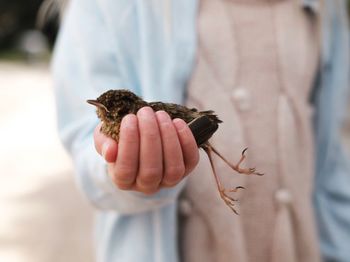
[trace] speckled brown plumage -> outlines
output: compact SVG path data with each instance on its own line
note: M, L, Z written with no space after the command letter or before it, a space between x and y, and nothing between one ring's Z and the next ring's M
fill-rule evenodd
M240 173L248 175L252 174L261 175L263 174L256 172L255 168L244 169L239 166L245 158L245 152L247 149L243 150L241 160L235 165L232 164L221 155L208 141L218 128L218 125L223 122L215 115L213 110L203 111L199 111L194 108L188 108L184 106L172 103L154 102L147 102L130 91L121 89L122 90L110 90L102 94L95 100L88 100L87 102L97 107L97 114L102 122L101 132L117 141L119 137L120 124L123 117L128 114L136 114L138 110L145 106L149 106L155 111L165 110L172 119L179 118L183 119L190 127L196 140L198 146L204 149L208 156L210 161L220 195L223 200L230 208L233 212L237 213L234 207L236 200L229 196L226 192L235 192L239 189L244 189L239 186L228 191L222 186L215 171L212 159L211 152L213 152L217 155L234 170Z
M118 141L120 124L123 117L130 113L136 114L139 109L145 106L150 106L155 111L165 110L172 119L179 118L183 119L186 123L190 123L193 120L199 117L204 116L208 117L212 124L216 126L222 122L214 113L213 111L199 111L194 108L190 109L184 106L172 103L154 102L148 103L130 91L121 89L122 90L110 90L104 93L95 100L89 100L89 103L94 104L97 108L97 114L103 123L101 129L102 132L107 135Z

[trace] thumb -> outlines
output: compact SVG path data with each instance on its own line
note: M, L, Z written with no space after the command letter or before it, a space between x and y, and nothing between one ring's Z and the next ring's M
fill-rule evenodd
M117 156L118 146L116 141L109 137L105 135L100 131L102 123L101 123L99 124L98 124L94 131L94 142L96 150L106 161L110 163L115 162Z

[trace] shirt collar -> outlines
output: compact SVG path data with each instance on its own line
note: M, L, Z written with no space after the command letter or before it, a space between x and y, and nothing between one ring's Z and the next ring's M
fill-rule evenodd
M303 8L311 11L315 13L318 13L320 9L320 0L301 0L301 5L302 3Z

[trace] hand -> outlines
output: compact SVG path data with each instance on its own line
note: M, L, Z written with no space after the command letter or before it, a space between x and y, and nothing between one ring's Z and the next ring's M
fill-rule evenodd
M199 159L199 154L197 145L191 131L185 122L181 119L176 119L172 120L166 112L162 111L155 112L149 107L145 107L140 109L136 115L130 114L124 117L121 123L119 138L119 143L101 133L100 128L101 124L96 127L94 134L94 141L97 152L104 157L108 164L108 172L116 186L123 190L132 190L149 194L156 193L160 188L175 186L188 174L192 171L197 164Z

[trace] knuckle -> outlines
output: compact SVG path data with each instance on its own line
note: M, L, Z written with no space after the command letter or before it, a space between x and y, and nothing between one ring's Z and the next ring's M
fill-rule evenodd
M118 183L125 184L129 184L133 182L134 178L135 171L131 168L127 167L117 167L115 171L115 178L114 180Z
M131 184L126 184L122 182L118 181L114 181L115 185L121 190L129 190L133 187L132 186Z
M172 130L170 125L169 124L169 128L163 128L161 129L162 135L162 140L165 141L172 143L174 143L177 139L177 135L174 130Z
M185 173L185 166L183 165L178 165L180 166L175 166L169 167L166 169L165 174L164 181L162 181L166 184L173 184L177 182L182 178Z
M173 137L176 132L175 128L172 122L171 121L171 120L167 121L163 121L159 123L159 125L161 132L163 136L168 136Z
M129 144L134 144L139 143L138 138L138 132L137 128L136 130L129 127L125 127L120 129L120 139Z
M119 143L122 139L123 141L124 142L129 145L138 145L139 143L138 137L137 133L125 132L121 132L120 135ZM128 130L124 130L122 131L126 131Z
M150 129L152 130L146 130L144 131L144 135L143 137L152 141L157 140L155 139L159 139L159 131L155 129Z
M162 173L162 169L158 167L154 167L156 168L144 168L141 170L138 178L141 184L146 185L150 185L155 184L160 182L160 180Z

